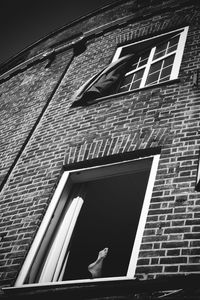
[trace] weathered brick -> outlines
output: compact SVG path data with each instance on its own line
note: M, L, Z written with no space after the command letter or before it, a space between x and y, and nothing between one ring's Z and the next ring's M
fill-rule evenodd
M190 227L179 227L175 226L177 227L166 228L164 231L165 234L178 233L190 232Z
M167 251L166 255L169 256L178 256L176 257L180 256L180 249L173 249L171 250L172 249L168 250Z
M152 273L161 273L162 271L162 266L139 266L141 267L137 267L136 271L138 274L143 273L147 274Z
M164 268L164 272L171 273L177 273L178 271L178 266L165 266Z
M166 258L161 258L160 260L160 264L179 264L186 263L187 261L187 257L164 257Z
M174 241L167 242L163 242L162 244L162 248L178 248L187 247L188 245L188 241L184 240L186 241L178 241L172 242Z
M164 256L165 254L165 250L153 250L151 251L140 251L140 252L139 256L142 257L155 257L159 256L157 257Z
M200 270L200 265L193 265L195 264L191 265L187 264L188 265L180 265L180 272L199 272Z

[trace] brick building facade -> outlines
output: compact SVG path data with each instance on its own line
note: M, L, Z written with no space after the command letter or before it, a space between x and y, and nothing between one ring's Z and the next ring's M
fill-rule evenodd
M200 30L199 26L200 12L199 2L192 0L147 0L143 1L123 0L110 5L67 25L31 46L1 67L0 83L1 145L0 242L0 280L3 298L32 298L50 296L71 299L155 299L161 297L177 299L196 299L200 269L200 218L199 153L200 93L198 76L200 60ZM95 280L81 274L81 261L92 262L97 252L108 246L106 275ZM98 88L99 78L113 79L113 71L117 80L107 89ZM116 75L116 64L126 56L130 56L123 69ZM74 260L80 267L75 273ZM72 271L66 271L66 265L71 265ZM81 240L82 233L90 238ZM51 255L56 264L52 268ZM69 232L61 239L65 235L62 226ZM80 251L72 257L78 247ZM92 256L87 260L87 252ZM188 290L192 283L192 292Z

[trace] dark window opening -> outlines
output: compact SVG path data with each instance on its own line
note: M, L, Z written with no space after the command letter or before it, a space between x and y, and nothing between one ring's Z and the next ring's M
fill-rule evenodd
M84 204L82 208L76 225L71 243L70 252L67 262L67 266L62 280L83 279L92 278L88 270L88 265L97 259L99 251L108 246L108 254L103 263L103 272L102 277L111 277L126 276L138 224L145 194L150 171L150 166L148 169L135 172L132 174L127 174L110 177L93 181L87 182L86 187L86 195L84 198Z

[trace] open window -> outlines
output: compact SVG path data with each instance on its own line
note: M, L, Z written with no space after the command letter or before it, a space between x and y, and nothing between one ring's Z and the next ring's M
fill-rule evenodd
M184 27L170 32L149 38L144 40L118 47L111 64L91 78L79 88L74 95L72 107L93 103L95 99L108 96L114 94L140 89L145 87L167 82L178 78L179 71L181 63L188 30L188 27Z
M159 155L89 168L69 171L64 172L38 232L16 282L16 286L27 284L39 283L43 284L51 282L65 281L111 280L115 279L134 278L138 255L146 219L158 163ZM87 268L91 263L95 262L100 251L108 247L107 257L103 260L101 276L94 278Z
M129 68L121 82L120 87L118 92L128 91L153 85L164 82L170 80L177 79L180 67L188 30L188 27L186 27L181 29L147 39L139 42L126 45L118 48L114 57L113 61L117 60L122 57L128 54L135 54L135 58L133 59Z

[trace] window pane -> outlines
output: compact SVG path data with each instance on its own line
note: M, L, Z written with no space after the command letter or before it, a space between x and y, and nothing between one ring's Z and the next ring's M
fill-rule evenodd
M162 65L163 60L160 61L151 65L150 69L149 74L150 75L160 70Z
M150 68L149 74L147 78L146 85L157 83L158 81L159 76L161 68L163 61L164 60L160 61L156 63L152 64L152 66Z
M144 70L143 68L142 70L138 70L140 71L134 73L133 82L132 80L131 90L134 89L136 89L140 87L140 84L143 76Z
M140 58L139 60L138 67L143 66L147 63L149 57L150 51L149 49L148 51L143 54Z
M170 45L170 47L174 45L177 45L179 40L180 34L170 39L169 43Z
M164 67L163 65L164 68L168 66L173 65L174 61L174 59L175 55L172 55L168 57L164 60Z
M169 53L176 50L177 48L178 43L179 39L179 36L177 36L173 38L169 41L167 52L168 53Z
M176 56L172 55L170 56L165 59L163 64L161 73L159 82L165 81L170 79L170 77L173 65L174 59L174 57Z
M122 81L121 84L121 86L124 86L128 84L132 81L133 75L132 73L131 75L125 76Z
M122 92L129 91L130 89L130 84L119 88L119 92L121 93Z
M134 63L133 63L131 67L131 70L133 70L137 69L138 65L138 61Z
M130 69L133 70L137 69L140 58L137 57L137 58L132 64Z
M159 71L152 74L148 76L146 83L146 85L154 84L158 82L159 75L160 73L160 69Z
M139 88L140 86L141 80L143 76L144 70L145 69L142 69L130 75L126 76L125 77L123 80L119 90L119 92L122 92L130 90Z
M167 48L167 42L166 42L162 44L157 46L155 52L153 59L154 60L160 57L164 56Z
M166 81L170 79L170 75L168 75L168 76L160 78L159 83Z
M130 87L130 84L134 75L135 74L130 74L132 75L125 76L122 81L120 85L120 87L119 91L121 92L128 91Z
M141 70L140 70L134 73L134 77L133 81L136 81L142 78L144 71L144 69L143 69Z
M161 81L167 80L170 79L171 69L172 71L172 64L171 66L164 68L161 73L160 80Z
M145 65L147 63L150 52L150 50L147 51L140 56L140 57L136 59L134 63L132 64L131 69L134 70L140 67Z
M141 80L140 80L133 82L133 84L131 86L131 90L136 89L138 89L140 86Z

